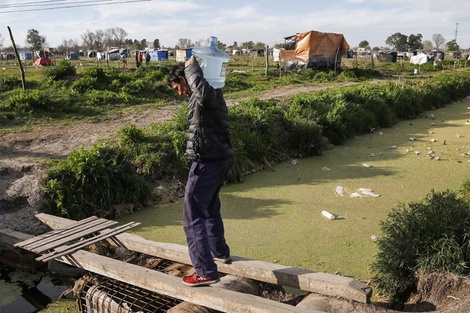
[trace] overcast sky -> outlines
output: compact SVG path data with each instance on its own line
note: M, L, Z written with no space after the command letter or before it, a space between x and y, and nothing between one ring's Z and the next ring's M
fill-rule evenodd
M310 30L324 32L343 33L351 47L357 47L362 40L367 40L372 47L385 45L386 38L397 32L407 35L422 33L424 40L432 40L432 34L442 34L447 41L454 40L457 28L457 42L461 48L470 49L470 0L341 0L331 1L301 0L294 1L260 0L256 1L240 0L233 1L217 0L107 0L107 3L120 2L112 5L96 5L106 0L0 0L0 33L4 39L3 46L11 46L7 25L11 28L16 43L21 46L26 45L25 39L29 29L35 29L46 39L49 46L56 47L62 43L64 39L74 39L81 45L81 35L88 30L94 32L98 29L123 28L128 34L128 38L140 40L145 39L151 43L156 39L160 40L161 45L173 47L180 38L187 38L194 42L212 35L227 45L249 41L262 42L271 46L284 41L283 37Z

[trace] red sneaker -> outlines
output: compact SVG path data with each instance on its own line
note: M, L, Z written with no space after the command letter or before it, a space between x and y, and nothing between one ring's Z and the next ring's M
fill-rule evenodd
M191 276L187 276L183 277L183 283L189 286L201 286L208 285L219 282L221 280L217 277L218 278L204 277L200 277L196 275L198 274L194 274Z

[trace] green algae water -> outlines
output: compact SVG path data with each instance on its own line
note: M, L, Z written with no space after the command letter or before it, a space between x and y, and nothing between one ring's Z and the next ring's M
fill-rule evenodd
M317 271L353 277L360 280L371 279L370 265L377 250L372 238L380 236L380 222L385 220L391 209L402 203L420 200L433 190L458 189L466 179L470 179L470 98L435 111L422 118L400 122L391 128L383 129L349 140L347 144L326 151L320 156L289 161L246 177L244 183L226 185L221 192L222 210L226 231L226 236L233 255ZM150 207L123 218L121 222L133 220L143 223L140 227L130 232L151 240L186 245L181 223L182 209L182 199L176 202L165 206ZM325 210L342 218L330 220L320 213ZM379 196L375 197L362 194L360 189L369 190ZM337 187L342 187L344 195L339 195L336 191Z

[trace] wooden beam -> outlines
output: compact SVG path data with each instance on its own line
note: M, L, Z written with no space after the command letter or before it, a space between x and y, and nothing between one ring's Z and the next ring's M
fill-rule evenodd
M329 296L336 296L362 303L370 303L370 298L372 294L372 288L361 282L351 278L326 273L318 272L255 260L232 256L232 264L222 264L218 263L218 270L223 273L229 274L283 286L291 287L306 291ZM123 233L115 237L123 246L130 250L151 255L185 264L191 264L186 246L168 243L154 242L133 234ZM36 215L37 218L52 228L60 228L75 222L71 220L42 213Z
M287 313L291 312L306 313L321 313L318 311L307 310L261 297L230 290L222 289L216 284L206 287L193 287L185 286L179 278L147 268L117 260L82 250L79 250L69 255L58 258L56 260L78 267L82 268L94 273L124 282L147 290L207 307L223 312L271 313ZM32 236L8 230L0 230L0 236L7 238L11 242L27 239L33 237Z
M295 312L308 312L302 309L257 296L242 293L218 288L216 283L210 287L190 287L186 286L182 283L181 279L173 276L136 265L131 264L109 258L85 251L81 250L63 258L62 261L85 269L101 275L137 286L156 293L176 298L224 312L282 313Z

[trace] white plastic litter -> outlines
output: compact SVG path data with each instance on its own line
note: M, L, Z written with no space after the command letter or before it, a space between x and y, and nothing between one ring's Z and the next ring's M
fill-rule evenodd
M388 147L391 149L396 149L397 147L397 145L392 145Z
M367 163L363 163L361 164L363 167L370 168L373 166Z
M336 186L335 188L335 192L337 196L343 196L345 195L344 191L344 187L340 186Z
M359 188L359 189L363 195L366 195L374 197L378 197L381 195L379 194L374 193L372 189L364 188Z
M296 165L298 165L298 161L299 160L296 159L292 160L291 164L295 166Z
M353 193L352 194L351 192L350 197L357 198L362 198L363 196L363 194L356 192Z
M332 220L336 219L336 215L324 210L320 213L322 213L322 215L331 220Z

